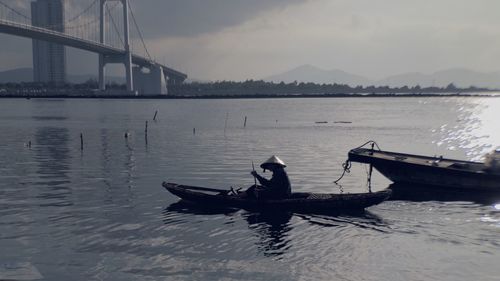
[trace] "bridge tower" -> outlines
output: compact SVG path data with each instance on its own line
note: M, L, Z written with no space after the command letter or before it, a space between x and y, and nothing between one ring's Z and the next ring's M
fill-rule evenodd
M111 63L123 63L125 67L126 79L127 91L134 91L132 65L132 55L130 47L130 43L129 12L129 5L128 0L100 0L100 43L105 45L106 36L105 31L106 9L106 3L109 2L118 1L122 3L123 10L124 30L124 47L125 51L124 55L107 56L102 54L99 55L99 86L100 90L105 90L105 68L106 64Z

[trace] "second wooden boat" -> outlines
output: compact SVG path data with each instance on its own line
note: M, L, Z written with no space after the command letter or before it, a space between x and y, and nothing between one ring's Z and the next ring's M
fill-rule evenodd
M467 190L478 190L492 192L500 191L500 172L491 169L483 163L450 159L439 157L431 157L378 150L363 148L357 148L351 150L348 154L348 161L369 164L371 165L382 174L395 183L406 183L415 185L428 185Z

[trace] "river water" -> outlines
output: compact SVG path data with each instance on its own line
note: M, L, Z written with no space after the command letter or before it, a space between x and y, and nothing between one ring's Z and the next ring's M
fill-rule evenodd
M342 172L341 163L346 159L348 150L370 140L376 140L382 149L429 155L444 155L450 158L481 160L483 155L500 144L500 98L476 97L435 97L431 98L383 98L176 100L2 99L0 106L0 280L14 275L18 279L71 280L500 280L500 197L463 194L459 196L430 194L423 198L418 194L399 200L388 201L355 215L327 215L293 214L277 210L272 214L243 211L220 212L190 208L178 204L178 199L160 186L163 181L218 188L242 187L254 184L250 173L253 160L257 165L275 153L286 162L294 190L322 192L366 192L366 167L357 163L337 187L332 183ZM374 174L373 190L382 190L391 183L378 174ZM145 120L148 120L148 134L145 138ZM84 136L81 150L80 134Z

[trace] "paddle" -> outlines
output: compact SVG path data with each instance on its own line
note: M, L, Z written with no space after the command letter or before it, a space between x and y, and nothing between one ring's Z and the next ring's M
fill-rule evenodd
M252 168L255 173L255 171L254 162L252 160ZM254 185L257 186L256 178L254 175Z
M229 190L217 189L213 188L199 187L193 186L181 185L170 183L163 182L162 185L162 186L166 188L171 187L176 187L184 189L195 190L203 191L218 192L229 192Z

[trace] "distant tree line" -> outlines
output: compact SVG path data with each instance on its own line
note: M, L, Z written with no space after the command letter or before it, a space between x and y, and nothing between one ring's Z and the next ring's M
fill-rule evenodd
M324 84L296 82L288 83L283 83L268 82L261 80L249 80L241 82L228 81L206 82L194 82L168 86L169 97L241 97L306 96L341 96L364 95L426 95L445 93L454 94L493 91L491 89L474 87L462 88L458 88L452 83L445 87L424 87L416 86L410 87L406 86L400 87L378 86L358 86L354 87L344 84ZM63 84L31 82L17 83L0 83L0 96L30 96L67 95L83 96L95 94L98 90L98 81L91 79L83 83L67 83ZM112 83L107 85L107 90L125 91L126 87L124 84Z
M73 95L84 96L90 94L98 89L98 82L92 78L82 83L64 83L40 82L0 83L0 96L34 96L57 95ZM118 90L126 90L126 85L115 83L107 84L107 89Z
M415 94L450 93L490 91L490 89L474 87L462 88L457 88L452 82L446 87L422 87L418 86L410 87L406 86L400 87L378 86L358 86L354 87L344 84L324 84L296 82L288 83L283 83L268 82L261 80L249 80L242 82L227 81L207 82L205 83L195 82L169 86L169 94L179 96L251 96L255 97L264 96L314 95L345 95L368 94Z
M44 82L22 82L16 83L10 82L4 83L0 83L0 88L7 89L22 89L20 88L33 89L98 89L98 82L94 79L90 79L82 83L66 83ZM126 85L113 82L106 85L113 89L126 89Z

